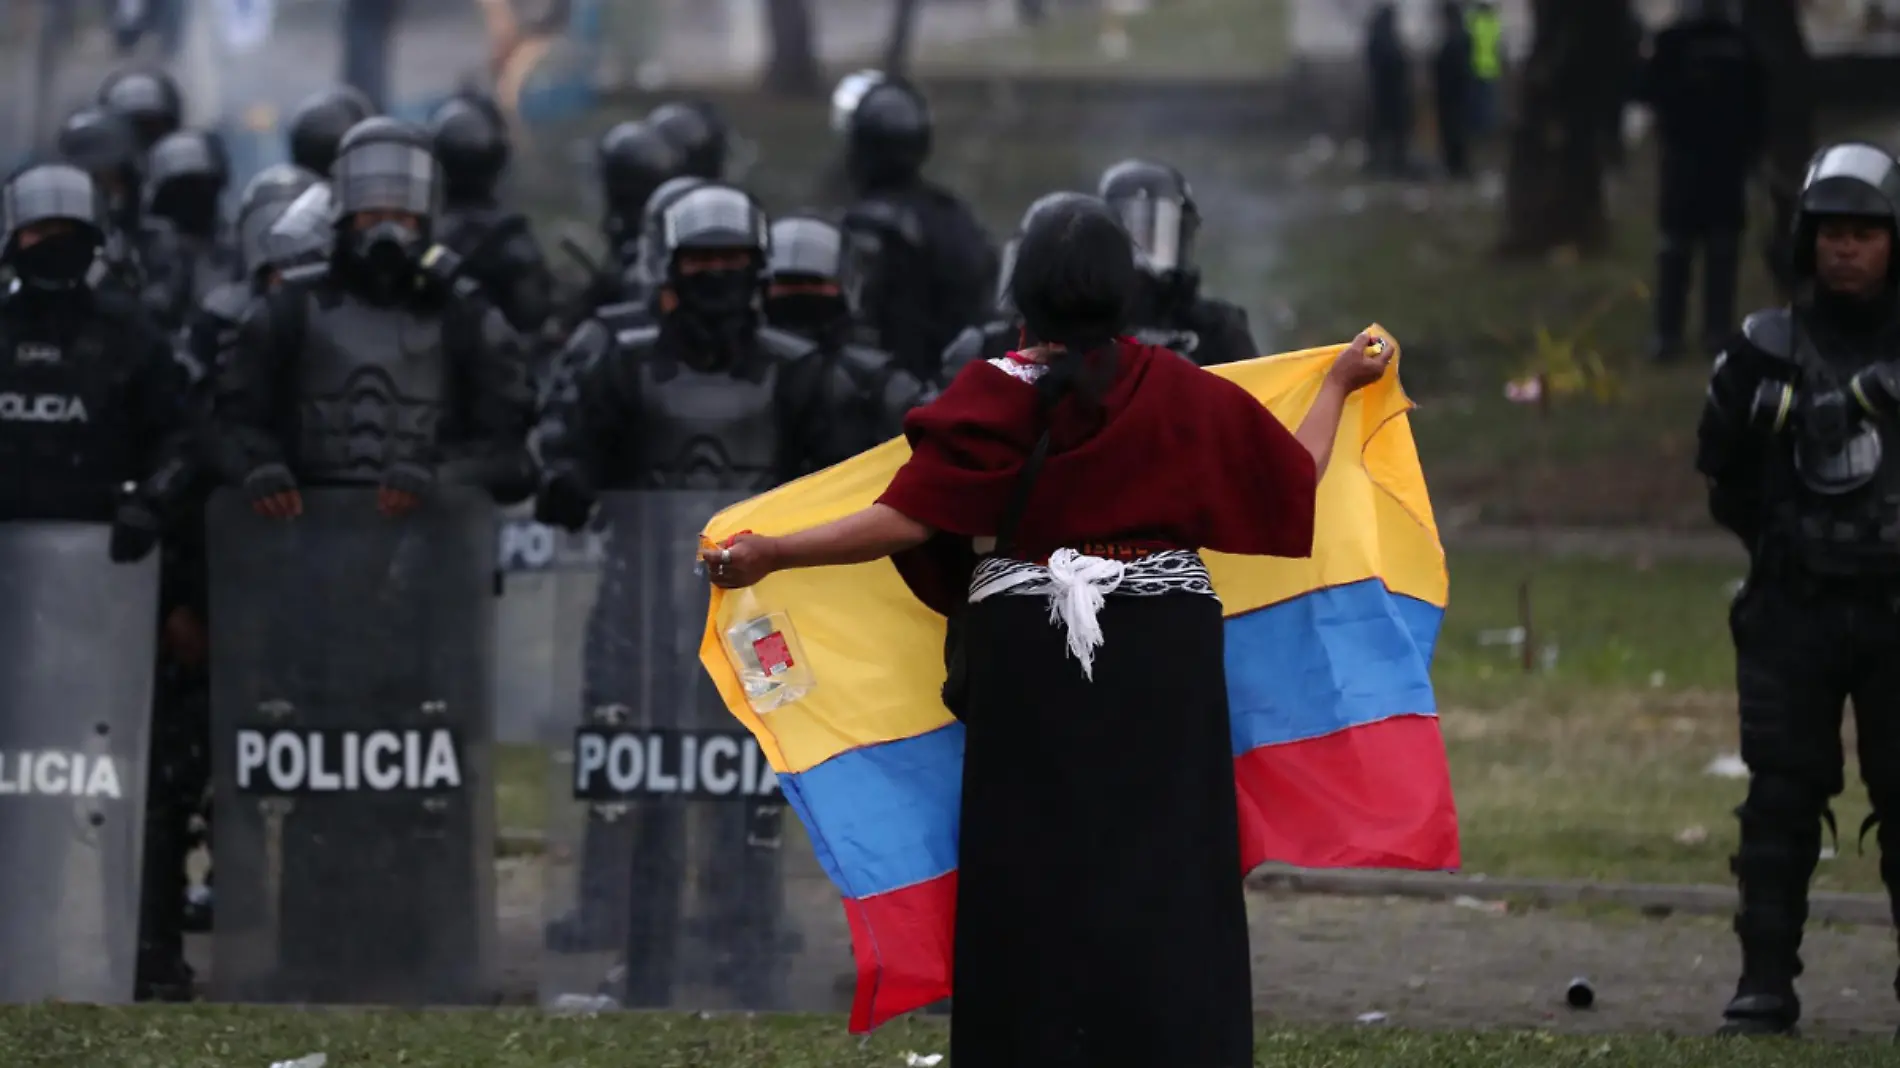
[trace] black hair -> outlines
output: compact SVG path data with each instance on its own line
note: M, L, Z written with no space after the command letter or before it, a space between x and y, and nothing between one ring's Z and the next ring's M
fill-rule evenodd
M1126 230L1105 206L1083 201L1058 206L1036 219L1020 238L1009 288L1030 342L1063 346L1048 357L1048 369L1037 386L1049 406L1074 391L1093 406L1099 403L1115 372L1119 356L1116 339L1123 331L1140 282L1134 245Z

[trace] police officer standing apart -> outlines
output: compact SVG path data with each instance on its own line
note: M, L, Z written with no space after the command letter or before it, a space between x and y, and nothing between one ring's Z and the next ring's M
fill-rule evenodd
M445 179L445 205L434 240L459 255L464 272L481 286L484 294L524 339L539 340L553 311L553 282L549 267L524 215L501 207L497 190L511 156L510 136L504 117L491 99L463 94L440 105L430 119L434 150Z
M1722 1032L1743 1035L1792 1033L1801 1013L1793 982L1802 972L1799 950L1831 799L1843 790L1842 714L1849 698L1855 709L1860 766L1878 830L1882 875L1900 920L1900 659L1900 444L1900 303L1896 303L1895 236L1900 213L1900 169L1885 151L1863 143L1826 148L1812 163L1799 199L1795 251L1803 293L1791 306L1755 313L1716 361L1699 432L1698 467L1709 479L1711 510L1751 551L1750 577L1732 607L1743 758L1751 772L1732 869L1740 885L1740 908L1734 924L1742 949L1742 975Z
M112 522L111 556L127 563L146 557L188 505L190 421L185 399L185 377L165 338L130 295L110 284L103 259L108 225L101 196L87 174L67 164L43 164L19 172L0 193L5 230L0 256L16 278L0 302L0 350L11 354L0 366L0 470L5 473L0 505L4 518ZM141 998L187 996L192 976L183 959L181 921L184 888L183 813L167 803L166 768L177 755L167 744L173 724L155 724L137 979ZM167 590L162 603L174 605L178 598Z
M1640 72L1635 97L1655 112L1661 146L1660 229L1653 357L1664 362L1679 358L1684 350L1688 298L1694 262L1699 251L1703 264L1704 344L1713 347L1733 330L1748 177L1762 156L1766 142L1767 74L1759 56L1737 22L1732 0L1684 0L1678 20L1656 36L1650 56Z
M359 125L343 142L333 174L338 212L334 253L324 268L287 271L283 286L257 300L247 315L215 388L221 464L261 514L286 520L301 513L300 485L376 485L383 513L405 515L438 483L486 485L504 503L532 493L532 468L524 444L533 400L518 339L453 262L453 254L430 244L442 197L442 182L424 131L394 120L374 118ZM367 421L358 413L373 401L385 414Z
M923 381L937 380L942 352L963 329L988 319L995 295L996 253L968 205L923 178L921 172L932 147L933 121L924 97L907 82L863 71L843 81L834 95L833 125L845 138L847 175L856 201L845 213L841 226L846 241L847 279L853 287L852 302L869 331L869 340Z
M1236 305L1201 295L1201 273L1195 258L1195 243L1200 224L1199 210L1187 180L1171 166L1144 160L1128 160L1110 167L1101 178L1097 191L1134 239L1142 273L1132 320L1141 341L1173 349L1204 367L1252 359L1260 355L1249 329L1246 313Z
M815 471L837 464L901 434L904 413L928 400L934 391L898 365L890 354L851 342L855 322L841 282L842 236L835 226L819 218L795 216L779 219L771 228L764 312L766 323L819 345L817 360L826 369L811 401L833 416L821 424L822 436L814 440L807 465Z

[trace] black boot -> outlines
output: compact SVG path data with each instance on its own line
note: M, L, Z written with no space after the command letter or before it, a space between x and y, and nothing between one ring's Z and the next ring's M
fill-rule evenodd
M1705 244L1703 294L1704 305L1703 342L1707 355L1714 357L1739 326L1736 309L1741 254L1741 234L1712 235Z
M1735 995L1724 1010L1725 1023L1716 1033L1723 1036L1795 1036L1801 1009L1794 982L1803 972L1799 951L1807 908L1806 881L1795 884L1772 851L1748 849L1730 862L1739 879L1741 908L1733 924L1742 948L1743 972Z

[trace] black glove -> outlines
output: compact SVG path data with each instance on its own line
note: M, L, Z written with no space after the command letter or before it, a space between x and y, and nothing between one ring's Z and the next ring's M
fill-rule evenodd
M254 504L282 495L298 493L298 485L296 480L287 467L281 464L271 463L254 468L244 479L242 489L250 501Z
M571 471L554 474L545 480L536 498L534 516L537 522L578 532L586 526L595 503L595 495L580 475Z
M138 562L148 556L159 545L162 529L162 522L159 516L140 499L127 497L116 510L110 536L109 555L114 563L125 564Z
M1844 447L1853 432L1858 409L1842 390L1831 390L1806 396L1802 408L1802 420L1810 438L1830 451Z
M390 464L384 471L380 484L381 488L396 493L403 493L418 497L425 496L436 483L436 472L432 468L412 462Z

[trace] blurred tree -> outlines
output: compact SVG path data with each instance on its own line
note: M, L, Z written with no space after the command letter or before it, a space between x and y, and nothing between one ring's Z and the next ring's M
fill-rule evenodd
M1742 0L1742 23L1767 63L1772 88L1768 113L1768 143L1765 180L1774 213L1769 225L1765 252L1772 275L1785 295L1792 295L1792 218L1799 191L1809 161L1816 150L1814 70L1798 0Z
M920 5L919 0L894 0L893 23L886 47L884 61L882 69L893 77L900 77L906 75L912 50L916 23Z
M808 0L766 0L772 50L764 77L764 88L774 94L803 97L821 97L825 88L817 54L813 20Z
M1601 248L1609 236L1604 191L1604 117L1624 92L1623 73L1628 65L1618 61L1632 16L1630 0L1533 0L1534 43L1520 82L1506 178L1505 224L1499 252L1508 256L1538 256L1568 246L1587 253Z

